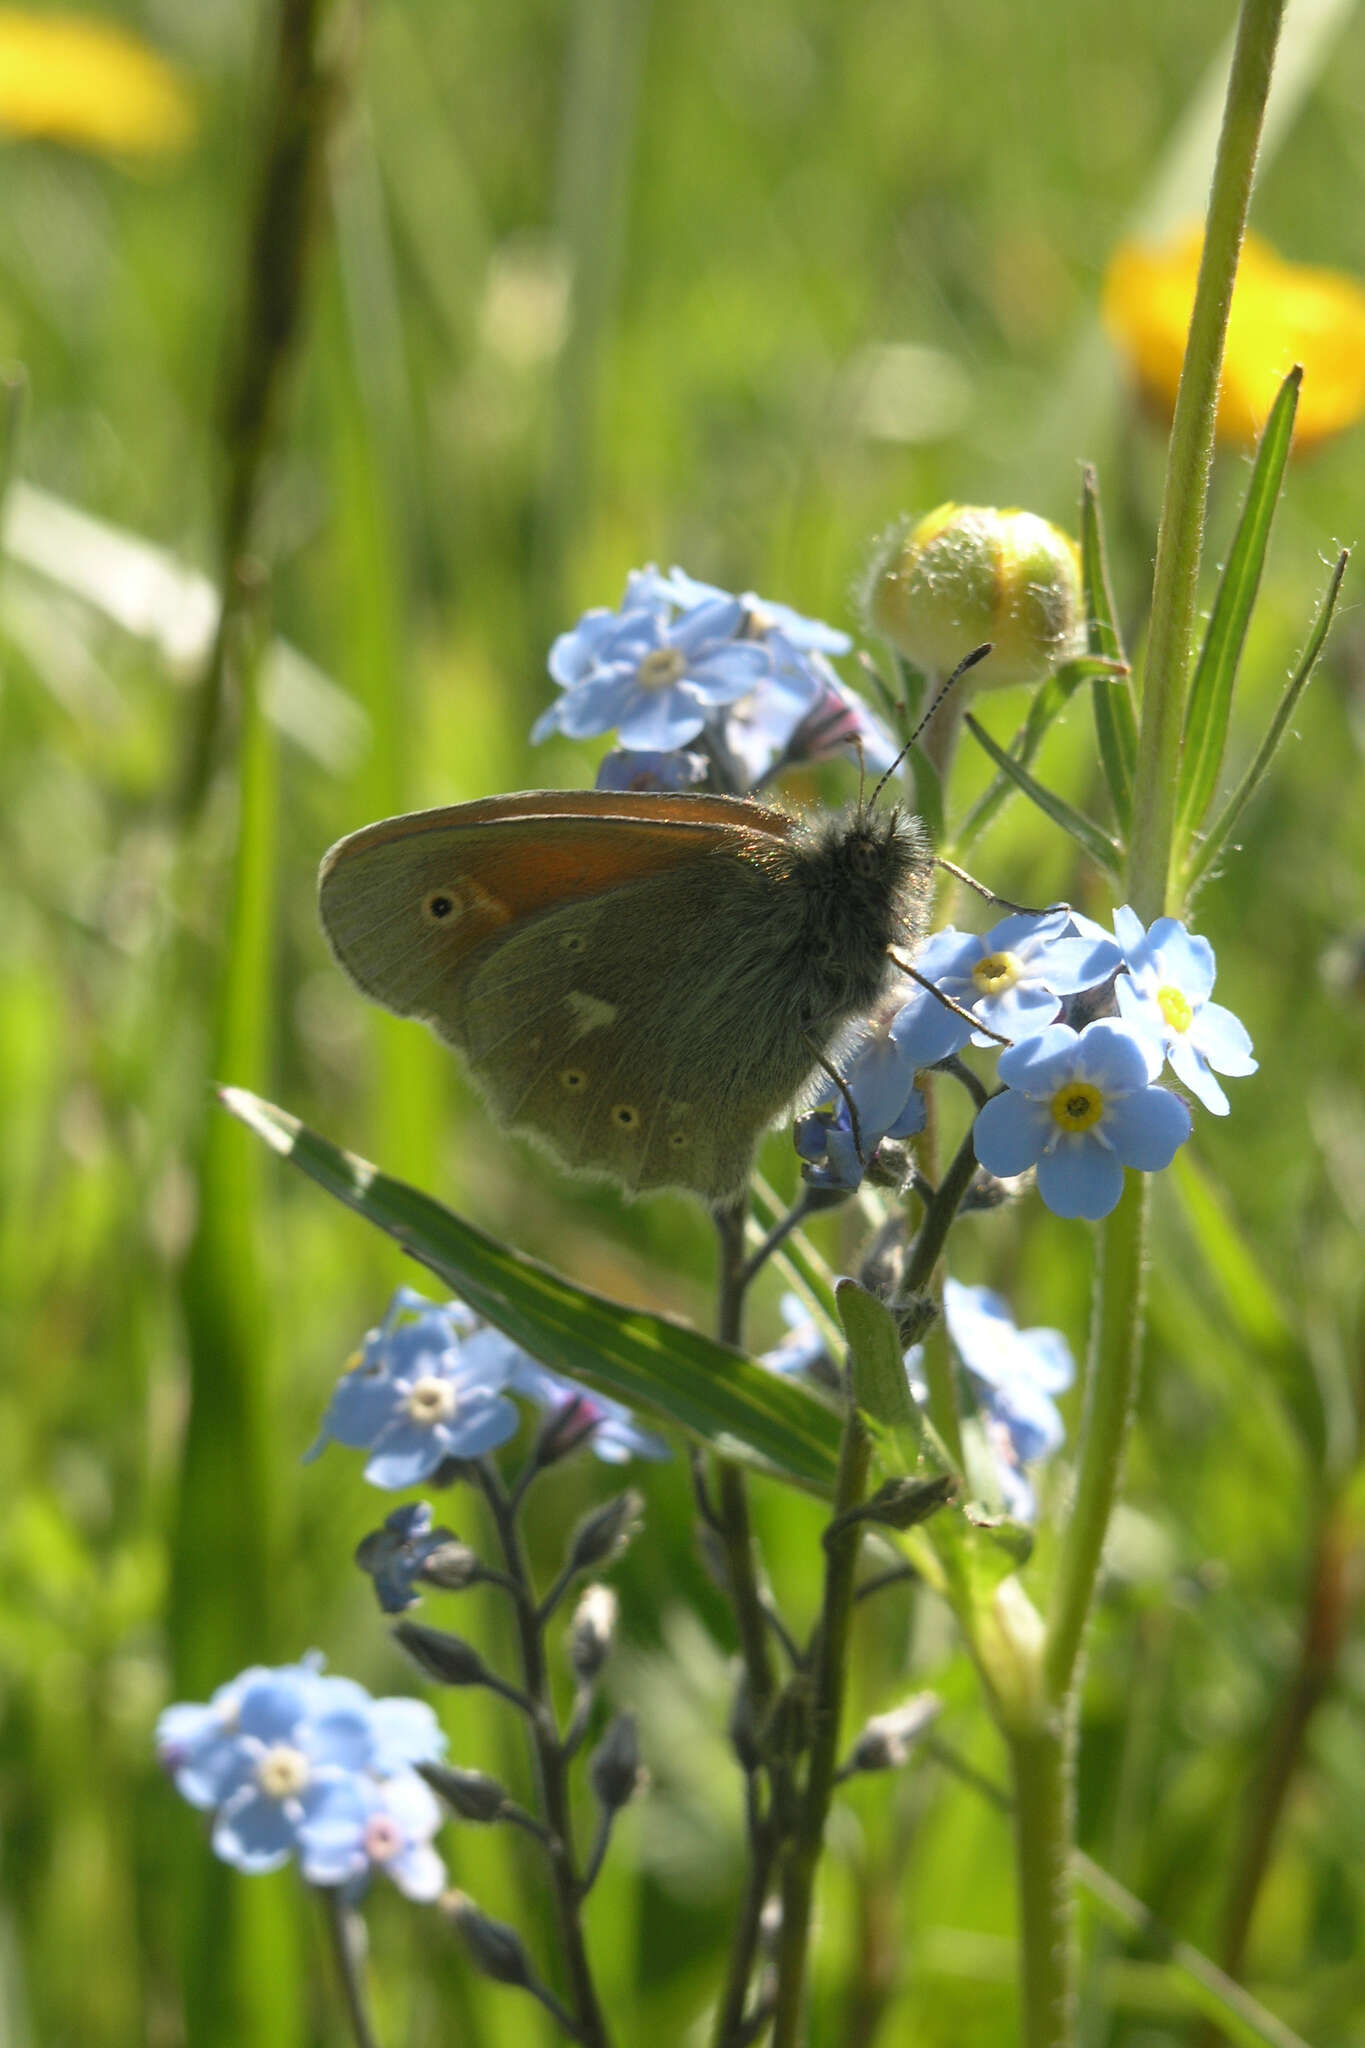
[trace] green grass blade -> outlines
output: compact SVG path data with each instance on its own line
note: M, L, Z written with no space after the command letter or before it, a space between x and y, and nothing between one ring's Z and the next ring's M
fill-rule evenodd
M1086 612L1087 645L1091 655L1126 664L1110 583L1095 469L1087 465L1083 475L1080 531L1082 581ZM1137 723L1130 679L1125 675L1122 681L1107 682L1097 675L1092 681L1092 705L1101 760L1120 833L1126 838L1131 818L1132 790L1137 751Z
M1189 897L1209 873L1226 844L1233 826L1268 770L1301 695L1321 654L1334 614L1350 553L1343 549L1336 562L1306 650L1285 691L1272 723L1253 761L1208 834L1193 846L1186 868L1186 893Z
M223 1104L269 1144L340 1200L377 1225L491 1322L549 1366L606 1394L672 1422L709 1445L821 1495L833 1492L840 1432L839 1418L819 1400L676 1319L623 1305L575 1284L492 1238L419 1191L385 1174L307 1129L296 1118L242 1089L221 1090Z
M1197 827L1213 798L1223 758L1238 667L1262 573L1273 519L1290 449L1302 371L1296 366L1283 381L1260 441L1240 519L1212 609L1187 703L1180 773L1178 829L1187 836Z
M1013 743L1010 756L1016 764L1027 768L1035 757L1046 732L1081 683L1088 678L1101 690L1123 671L1113 661L1084 656L1064 664L1035 691L1025 720ZM1016 786L1011 776L1001 773L993 781L969 809L949 853L957 858L978 839Z
M1101 828L1060 797L1040 784L991 737L969 713L964 721L978 742L997 765L1048 817L1070 834L1096 864L1116 882L1120 879L1121 849Z

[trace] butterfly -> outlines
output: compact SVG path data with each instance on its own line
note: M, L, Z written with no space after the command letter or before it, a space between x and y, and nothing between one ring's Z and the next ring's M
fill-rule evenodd
M922 825L899 806L868 803L808 821L739 796L596 791L529 791L391 818L346 836L326 854L320 870L320 919L336 959L363 993L393 1011L422 1019L462 1054L500 1122L534 1136L571 1169L612 1178L630 1191L687 1188L713 1205L731 1202L743 1190L761 1134L813 1089L856 1021L871 1011L899 971L890 954L914 952L927 923L933 858Z

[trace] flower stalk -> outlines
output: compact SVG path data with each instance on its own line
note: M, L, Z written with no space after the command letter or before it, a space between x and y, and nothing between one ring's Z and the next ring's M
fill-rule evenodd
M1067 1866L1071 1851L1075 1723L1084 1634L1121 1473L1122 1454L1137 1381L1143 1331L1142 1282L1147 1190L1146 1177L1131 1178L1103 1230L1074 1507L1063 1540L1047 1621L1041 1673L1054 1717L1038 1734L1012 1738L1016 1849L1020 1885L1021 1975L1025 2048L1067 2048L1074 2038L1074 1954ZM1220 371L1233 288L1284 4L1282 0L1244 0L1239 18L1189 337L1173 421L1158 538L1126 878L1128 901L1146 922L1167 910L1171 880L1180 748L1191 661Z

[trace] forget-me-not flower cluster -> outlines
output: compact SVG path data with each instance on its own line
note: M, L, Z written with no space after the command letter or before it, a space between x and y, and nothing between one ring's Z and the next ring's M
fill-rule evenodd
M556 731L579 739L615 731L619 744L599 769L599 788L681 790L703 783L739 792L754 788L779 762L821 759L858 745L870 770L888 767L898 751L890 733L836 672L829 657L848 653L852 641L839 629L749 592L736 595L698 581L676 566L666 575L651 567L630 573L619 609L593 608L554 642L547 666L561 694L536 723L531 736L538 742Z
M291 1667L252 1667L216 1691L207 1704L173 1704L159 1718L156 1737L157 1758L189 1804L212 1814L212 1845L220 1858L249 1875L272 1871L296 1858L308 1883L359 1893L377 1871L386 1875L411 1899L432 1900L445 1888L445 1867L430 1841L442 1819L437 1802L414 1766L440 1758L446 1740L429 1705L403 1697L375 1699L355 1681L325 1674L316 1654Z
M918 970L955 1008L908 980L840 1060L843 1095L828 1096L798 1120L795 1137L805 1176L814 1185L851 1191L858 1186L884 1136L919 1129L924 1117L916 1076L971 1045L1000 1049L997 1092L977 1114L973 1133L977 1160L991 1174L1008 1179L1035 1168L1040 1197L1056 1214L1098 1220L1114 1209L1122 1190L1124 1169L1163 1170L1191 1132L1191 1118L1183 1098L1158 1082L1164 1063L1209 1108L1225 1114L1228 1103L1213 1071L1235 1076L1255 1071L1249 1037L1233 1014L1209 999L1214 977L1213 949L1170 917L1146 930L1130 908L1116 911L1113 933L1063 907L1041 913L1011 913L982 936L949 929L931 936L915 961Z
M572 1409L574 1429L557 1433L556 1455L586 1443L603 1462L622 1463L632 1456L668 1457L667 1445L637 1423L624 1406L556 1375L458 1301L439 1306L409 1288L398 1288L379 1327L367 1333L362 1350L334 1390L317 1437L304 1459L317 1458L330 1442L370 1452L363 1474L372 1485L395 1492L433 1478L452 1462L476 1459L510 1439L522 1425L514 1394L551 1416Z

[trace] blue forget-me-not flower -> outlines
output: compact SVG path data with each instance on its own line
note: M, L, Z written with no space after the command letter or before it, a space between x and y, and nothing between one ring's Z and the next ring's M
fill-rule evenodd
M374 1699L356 1682L323 1674L319 1657L292 1666L250 1669L216 1692L206 1705L178 1704L165 1710L157 1724L157 1756L187 1801L214 1814L212 1841L217 1855L249 1875L272 1871L296 1856L307 1881L324 1887L363 1881L372 1860L365 1839L382 1786L412 1777L412 1765L439 1758L446 1741L429 1706L412 1698ZM395 1882L429 1883L431 1866L421 1858L405 1867L389 1853ZM399 1795L399 1810L411 1814L412 1802Z
M996 1071L1006 1090L986 1103L975 1120L974 1141L978 1161L988 1172L1008 1179L1036 1165L1039 1192L1046 1206L1061 1216L1098 1220L1112 1211L1122 1192L1124 1166L1150 1172L1165 1168L1191 1132L1189 1112L1178 1096L1152 1084L1162 1062L1151 1041L1123 1023L1101 1019L1078 1031L1058 1023L1002 1052Z
M314 1459L331 1442L370 1451L364 1477L378 1487L397 1491L425 1480L448 1459L472 1459L492 1450L515 1434L520 1424L518 1409L504 1394L517 1349L492 1328L470 1328L475 1319L458 1303L441 1309L408 1289L399 1289L381 1325L367 1335L361 1356L336 1387L315 1442L304 1457Z
M1120 948L1111 938L1074 933L1068 908L1060 907L1043 913L1012 913L981 936L948 929L929 938L915 963L924 976L971 1013L992 1032L1016 1042L1042 1030L1060 1017L1062 998L1105 981L1123 963ZM979 1032L971 1034L973 1043L986 1046L994 1041ZM969 1035L964 1027L959 1044Z
M1161 917L1146 930L1134 911L1125 905L1115 912L1114 925L1127 969L1116 981L1115 994L1120 1016L1159 1045L1177 1078L1213 1113L1226 1116L1230 1104L1213 1071L1233 1076L1249 1075L1257 1069L1247 1030L1230 1010L1210 1000L1216 970L1213 950L1207 939L1192 934L1175 918Z

